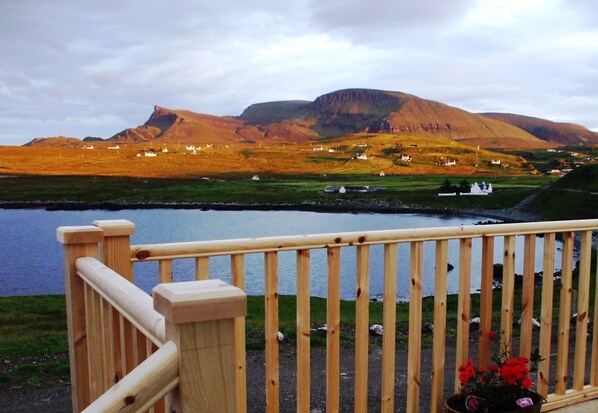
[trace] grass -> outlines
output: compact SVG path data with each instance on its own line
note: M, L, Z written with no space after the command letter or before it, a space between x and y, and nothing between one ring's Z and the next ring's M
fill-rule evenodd
M421 208L458 209L463 208L502 209L512 207L539 188L550 182L550 178L526 176L512 177L503 176L476 178L461 176L449 176L451 182L457 183L464 179L471 183L484 180L492 183L496 192L490 197L445 198L437 196L438 189L447 176L415 176L337 175L318 176L310 175L285 175L261 176L259 182L234 174L215 176L209 180L195 179L171 179L115 177L63 176L13 176L0 179L0 201L25 202L68 202L99 203L106 202L118 205L169 204L190 203L252 205L258 204L275 206L280 205L301 207L305 205L327 207L362 208L367 205L392 208L404 207ZM385 190L367 193L330 194L323 191L327 185L366 185L386 188Z
M63 295L39 295L41 296L0 297L0 360L6 360L10 363L21 358L31 358L35 361L27 361L6 372L0 372L0 390L16 383L21 386L36 388L44 382L68 383L69 377L68 361L64 356L56 358L52 355L66 353L68 349L65 300ZM246 319L247 339L246 346L247 350L263 350L265 346L263 334L265 304L263 296L248 296L248 313ZM296 334L295 330L297 301L295 296L279 296L279 329L285 336L285 340L293 345L296 341ZM342 342L351 344L354 340L355 308L355 301L341 301L341 328L340 337ZM396 341L402 342L407 340L409 321L409 303L397 303L396 308L397 332ZM458 295L447 296L446 306L447 312L447 336L456 335L456 329L458 310ZM326 311L327 303L325 299L312 297L310 303L312 326L320 326L326 323ZM383 302L369 302L369 324L383 324ZM422 303L422 323L433 323L434 311L434 297L425 297ZM493 300L493 319L500 319L502 290L495 290ZM315 331L311 336L312 346L326 346L326 334ZM480 306L480 294L471 294L471 317L477 316ZM554 292L553 315L559 317L560 286L556 283ZM515 309L513 316L516 321L520 316L521 290L517 289L514 296ZM541 302L541 289L537 289L534 295L534 306L538 315ZM591 279L591 305L589 313L593 315L595 279ZM423 334L422 345L431 347L432 339L431 334ZM596 270L596 251L592 257L592 275ZM574 272L573 287L577 288L577 267ZM515 326L513 335L518 337L519 331Z

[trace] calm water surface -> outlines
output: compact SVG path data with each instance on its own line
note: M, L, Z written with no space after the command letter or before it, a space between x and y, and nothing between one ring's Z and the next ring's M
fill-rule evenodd
M18 210L0 209L0 296L64 293L63 276L62 245L56 241L56 228L65 225L88 225L99 219L128 219L136 224L136 232L132 237L132 244L140 244L304 234L429 227L470 225L486 218L480 217L452 217L415 214L325 213L290 211L211 211L174 209L106 211L101 210L71 211ZM295 253L286 252L279 255L279 294L295 294ZM354 299L355 281L355 256L353 247L342 251L341 296L345 299ZM246 289L249 294L263 294L263 260L260 254L246 256ZM324 250L313 250L312 255L312 295L326 296L326 255ZM409 290L409 245L399 245L397 293L399 299L407 299ZM371 296L382 295L383 248L371 247ZM135 264L136 283L148 293L157 282L157 262ZM428 241L424 246L424 295L433 295L434 257L434 243ZM449 262L456 267L448 275L449 290L456 293L458 282L458 241L450 241L449 246ZM210 260L211 276L229 281L230 260L226 257L218 257ZM193 260L177 260L174 266L175 281L192 280L194 272ZM480 263L474 260L472 267L472 291L479 287ZM495 262L501 262L502 239L497 239ZM473 257L479 256L482 243L475 240ZM537 262L541 263L542 243L538 241ZM522 273L522 262L518 260L515 272ZM517 245L520 251L523 247L523 240L518 238Z

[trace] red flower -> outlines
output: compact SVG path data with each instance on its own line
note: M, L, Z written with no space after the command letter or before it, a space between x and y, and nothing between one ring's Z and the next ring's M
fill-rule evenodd
M490 330L488 333L488 337L490 340L494 340L496 337L496 332L494 330Z
M533 382L530 378L526 378L522 380L521 385L523 388L528 389L532 387L533 383Z

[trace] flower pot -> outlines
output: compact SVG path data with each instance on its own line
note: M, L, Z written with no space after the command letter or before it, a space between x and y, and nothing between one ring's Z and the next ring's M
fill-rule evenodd
M518 407L514 399L508 407L502 406L503 407L490 405L485 411L480 410L476 413L540 413L544 399L541 395L535 392L527 390L525 396L531 398L533 405L525 407ZM466 395L457 394L448 398L445 402L445 412L450 413L474 413L465 407Z

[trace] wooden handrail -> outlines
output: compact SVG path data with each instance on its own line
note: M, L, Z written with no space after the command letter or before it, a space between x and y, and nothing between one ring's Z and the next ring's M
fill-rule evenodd
M125 413L142 412L148 409L177 386L179 382L179 372L178 351L177 347L172 341L168 341L157 351L128 374L118 383L113 386L83 411L83 413Z
M392 230L140 245L131 246L126 254L124 239L110 262L104 253L105 265L94 258L80 258L85 250L67 249L74 282L82 281L93 321L99 308L120 313L133 333L135 358L139 364L146 357L157 359L156 347L171 339L179 347L180 383L201 383L195 395L173 392L173 408L196 411L207 393L214 399L203 407L209 411L245 412L244 324L240 305L244 287L244 259L247 254L263 254L264 265L266 388L266 412L280 411L278 321L278 259L280 251L297 251L297 322L298 354L297 358L298 412L310 409L310 393L299 394L310 382L310 318L309 314L310 250L326 248L327 252L327 337L326 362L327 410L336 411L340 408L340 271L344 247L356 247L356 357L355 392L355 412L368 411L368 367L369 245L384 245L384 278L381 410L390 412L395 410L397 369L407 375L406 406L408 411L419 411L420 385L423 374L432 374L431 412L439 413L442 409L446 372L455 371L445 358L447 307L447 261L449 240L459 240L459 284L455 365L462 363L470 356L470 317L480 312L479 350L480 366L489 363L490 343L487 332L492 328L492 299L497 297L500 305L500 327L505 336L512 336L513 315L521 316L520 355L528 355L532 346L531 318L540 315L541 325L539 343L541 354L552 354L553 300L555 257L562 256L562 279L560 319L556 361L548 357L540 364L537 389L548 401L544 411L598 397L598 334L594 331L590 385L585 378L585 358L576 356L573 371L567 357L570 329L576 328L575 353L587 353L587 321L591 304L589 297L590 267L592 232L598 230L598 219L589 220ZM410 272L408 363L395 366L396 350L396 290L398 279L398 248L411 243ZM425 242L434 243L436 248L433 350L432 366L421 365L422 286L425 278L423 260ZM195 275L197 280L209 278L210 256L231 256L231 280L238 290L211 279L202 285L173 283L173 259L195 258ZM110 268L128 268L133 262L158 260L159 280L166 283L154 289L154 312L151 298ZM541 315L533 305L536 243L543 244L544 272ZM196 339L217 331L226 333L220 337L208 340L223 356L221 364L210 362L208 355L212 350L201 350L197 358L182 354L197 347ZM134 229L133 223L117 221L93 222L104 230L103 243L116 241L108 237L127 237ZM494 241L502 236L503 287L500 296L493 293ZM474 306L471 295L472 263L473 259L482 259L481 307ZM102 345L107 349L110 336L104 336L104 321L88 323L88 327L74 331L89 332L88 346ZM83 242L93 245L98 235L85 226L86 237L64 228L58 238L67 245ZM575 310L570 306L575 245L579 242L580 256L579 294ZM522 302L515 302L515 266L522 261L524 269ZM92 401L101 393L101 383L109 380L112 372L96 377L90 373ZM516 238L524 236L523 256L515 256ZM232 293L217 304L213 299L215 291ZM205 319L228 309L235 311L217 320ZM473 238L481 238L482 250L472 249ZM556 233L563 234L563 245L555 248ZM121 395L111 399L114 406L124 406ZM594 300L594 322L598 324L598 306ZM214 397L224 386L232 392ZM131 367L121 369L132 375L138 370ZM550 381L555 383L554 394L548 394ZM549 380L548 371L556 371L556 378ZM570 321L570 314L576 310L578 319ZM543 241L535 239L540 233L545 235ZM98 254L90 246L88 254ZM196 302L195 292L203 297ZM116 393L123 380L111 392Z
M579 231L592 230L598 228L598 219L586 220L542 222L462 226L406 229L322 234L237 239L233 240L201 241L155 244L135 245L131 246L131 258L132 262L180 258L203 257L221 255L260 253L273 251L304 250L332 247L341 247L357 245L366 245L402 242L413 242L484 237L509 236L570 231Z
M153 309L152 298L147 294L96 259L87 257L77 259L76 266L79 275L128 320L155 344L159 347L167 341L165 333L165 317Z

